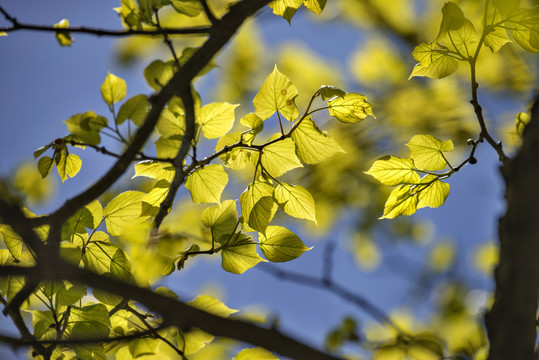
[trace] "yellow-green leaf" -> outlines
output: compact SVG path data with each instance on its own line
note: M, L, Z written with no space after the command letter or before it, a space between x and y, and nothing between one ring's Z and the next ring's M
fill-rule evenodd
M492 52L496 52L507 43L511 42L507 34L506 28L499 27L495 27L493 30L489 31L485 37L485 45L489 47Z
M269 351L259 347L255 348L249 348L241 350L234 358L233 360L279 360L279 358L274 355Z
M515 119L515 123L517 134L522 137L524 132L524 130L528 123L530 122L531 118L529 114L524 112L521 112L516 115Z
M154 355L157 351L160 345L161 339L145 338L138 338L129 342L128 348L130 353L134 359L145 356L149 356Z
M294 131L291 136L296 146L296 150L297 154L302 161L308 164L316 164L324 161L331 157L337 153L346 153L333 138L320 130L310 117L306 117Z
M266 79L253 101L255 109L255 113L263 119L267 119L277 111L287 119L287 120L292 121L298 117L299 113L295 102L298 92L296 88L286 76L279 72L276 65L273 71Z
M173 137L176 139L184 135L186 126L185 122L185 118L183 114L174 113L168 108L164 108L161 113L160 117L156 125L156 129L159 134L163 137L168 139Z
M447 53L447 50L440 50L431 48L428 44L421 44L413 51L414 58L420 63L415 65L409 79L415 76L422 76L437 79L443 78L451 74L457 70L458 66L458 61Z
M91 241L86 247L86 249L82 259L86 268L100 274L110 273L111 262L118 248L110 243L101 240L99 241ZM104 240L108 240L108 236L102 232L96 232L92 238L92 239L100 237Z
M418 197L411 188L411 185L401 185L393 190L389 196L385 204L383 216L379 219L385 219L383 218L391 219L397 216L402 215L411 215L416 212L417 208L418 201Z
M364 173L372 176L382 183L390 186L402 184L418 184L420 181L420 177L415 170L413 159L399 158L388 155L381 158L374 162L370 169Z
M304 188L299 185L291 185L284 183L282 183L277 185L273 193L274 198L287 214L294 217L305 219L312 221L316 224L315 202L310 193Z
M517 22L514 26L513 32L512 32L514 40L524 49L529 52L535 53L539 53L539 15L535 14L530 14L528 18L521 22ZM533 12L533 9L530 9L529 12ZM538 11L535 9L536 13Z
M238 215L236 209L236 203L232 200L227 200L217 206L211 207L204 210L201 215L201 220L205 226L211 229L213 239L218 242L225 241L234 233L238 222Z
M321 97L324 101L333 99L335 97L344 97L346 94L346 92L336 87L328 85L323 85L325 86L320 87L319 92Z
M173 76L175 72L175 67L174 60L164 62L160 60L155 60L149 65L145 68L144 72L144 76L148 84L153 90L158 91L168 83Z
M55 36L58 42L61 46L69 47L74 41L69 32L65 31L55 31ZM69 28L69 21L66 19L62 19L57 23L53 25L54 28L63 29Z
M127 90L126 82L122 79L111 73L109 73L101 86L101 92L103 100L110 106L119 101L125 98Z
M304 6L310 10L320 16L322 12L325 7L327 0L303 0L303 2Z
M160 137L155 143L157 156L160 158L168 158L170 159L175 158L181 145L181 140L176 137L170 138Z
M169 182L171 182L174 176L175 172L173 165L169 163L159 162L152 160L145 160L140 162L135 165L135 174L133 177L143 176L151 178L158 180L166 180Z
M53 162L51 157L47 156L44 156L39 159L38 164L38 170L41 176L44 178L49 174L52 167Z
M92 145L98 145L100 142L100 136L99 131L109 123L105 117L96 115L93 111L87 111L87 112L74 115L64 122L67 126L69 132L77 136L83 142Z
M122 105L119 110L116 118L116 122L118 125L122 124L125 120L130 119L136 126L141 126L147 115L150 109L149 101L147 96L143 94L140 94L130 98L126 101Z
M243 147L236 147L226 152L219 157L224 163L228 168L239 170L244 168L249 162L249 154L254 151ZM237 132L232 132L220 138L217 142L216 151L221 151L225 146L229 146L240 142L245 134Z
M199 295L197 298L191 301L187 302L187 304L194 307L209 313L215 315L225 318L229 317L230 315L239 311L239 310L229 308L225 304L211 296L207 295Z
M201 108L197 118L197 123L201 124L202 130L206 138L211 139L220 137L229 132L233 125L235 116L234 113L234 109L240 105L238 104L230 104L225 102L223 103L211 103L206 105Z
M363 95L355 93L348 93L341 97L338 97L328 101L328 106L329 114L344 123L355 123L364 119L369 115L374 117L371 105L367 102L367 98Z
M264 232L269 223L273 217L278 207L273 198L273 186L267 183L255 181L240 195L240 201L242 212L243 221L248 224L249 227L260 232Z
M435 170L443 170L448 164L442 152L447 152L452 151L454 147L451 140L441 141L430 135L416 135L405 145L408 146L411 152L411 158L413 159L415 167L419 169L428 171Z
M240 119L240 123L245 126L253 130L254 134L256 134L262 131L263 129L263 119L254 113L250 113Z
M301 0L274 0L267 5L272 9L274 14L282 17L290 23L292 18L296 12L298 8L302 5L303 1Z
M421 184L417 187L418 199L417 208L429 207L434 208L439 207L443 205L450 191L450 185L439 180L436 176L432 175L427 175L421 180Z
M0 239L2 239L8 249L10 253L13 258L18 260L22 254L22 251L24 243L21 237L17 233L13 231L11 227L7 225L0 224Z
M126 191L117 196L108 203L103 212L105 219L107 229L111 235L116 236L120 235L125 227L136 223L141 222L140 216L142 211L142 200L146 194L144 192L136 191Z
M256 251L256 244L252 242L251 238L238 233L238 235L225 244L224 244L221 252L222 258L222 268L226 271L237 274L240 274L255 266L260 262L264 262L267 261L260 257Z
M170 186L170 182L166 180L159 180L149 192L143 197L142 201L142 205L141 216L156 216L159 210L160 205L165 199L169 191Z
M289 138L286 138L264 147L261 160L261 163L265 170L273 177L278 177L290 170L303 166L296 155L296 148L293 141Z
M310 250L311 248L306 247L298 236L286 228L279 226L268 226L265 233L259 233L260 248L267 260L274 262L283 262L292 260L299 257L306 251Z
M185 186L191 194L194 203L220 203L220 197L228 181L228 176L221 165L212 164L197 170L188 177L185 183Z
M209 343L213 341L214 336L205 332L204 332L197 328L194 328L191 330L183 333L177 337L178 341L178 348L183 350L185 355L190 355L195 353L201 349Z
M70 154L63 151L62 150L59 161L56 167L59 174L63 182L69 177L73 177L80 171L82 164L80 157L74 154Z

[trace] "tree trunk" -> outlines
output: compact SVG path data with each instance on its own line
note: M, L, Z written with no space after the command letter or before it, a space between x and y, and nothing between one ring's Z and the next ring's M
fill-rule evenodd
M490 344L489 360L505 360L509 359L530 360L535 359L535 348L539 283L539 95L533 104L531 120L524 131L523 144L516 156L502 167L501 171L506 184L506 196L507 206L506 212L499 222L500 258L495 274L496 287L493 308L484 316Z

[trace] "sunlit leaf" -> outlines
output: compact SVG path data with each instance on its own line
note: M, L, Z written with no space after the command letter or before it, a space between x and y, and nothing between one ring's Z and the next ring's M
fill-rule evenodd
M386 201L384 209L384 213L381 219L385 218L390 219L394 218L400 215L411 215L416 212L417 208L418 200L418 196L414 195L414 192L409 185L401 185L393 190Z
M294 131L291 136L296 146L296 150L297 154L302 161L308 164L316 164L324 161L338 153L345 153L345 152L334 139L320 130L310 117L306 117Z
M101 140L99 132L103 127L107 126L108 122L105 117L96 115L92 110L87 112L78 114L71 116L68 120L64 121L70 133L76 135L83 142L92 145L98 145Z
M135 165L135 174L133 177L143 176L151 178L158 180L165 180L171 182L174 176L175 172L173 165L169 163L159 162L152 160L145 160L140 162Z
M489 47L492 52L496 52L507 43L511 42L507 34L506 29L500 27L496 27L491 31L489 31L485 37L485 45Z
M268 6L273 9L273 13L278 16L280 16L287 20L290 24L292 18L296 12L298 8L303 4L303 0L274 0L269 3Z
M329 114L344 123L355 123L364 119L368 116L374 116L371 105L367 102L367 98L363 95L355 93L348 93L343 96L328 101L328 106Z
M454 147L451 140L441 141L430 135L415 135L406 145L410 148L411 153L410 157L412 158L416 168L429 171L434 170L442 170L447 167L448 164L442 152L447 152L452 151Z
M156 353L160 345L161 339L145 338L138 338L129 342L129 351L134 358L153 355Z
M174 60L164 62L160 60L155 60L149 65L145 68L144 72L144 76L149 86L154 90L158 91L168 83L173 76L175 72L175 65Z
M68 31L55 31L55 36L58 42L61 46L64 46L69 47L74 41L74 39L73 39ZM52 26L55 28L61 29L65 29L69 28L69 22L67 19L63 19L57 23L56 23Z
M250 185L240 196L240 201L244 222L248 224L248 226L257 231L264 232L269 223L273 217L278 207L273 198L273 194L274 188L270 184L262 182L256 181Z
M238 215L236 209L236 203L232 200L227 200L217 206L211 207L204 210L201 215L202 222L206 227L210 228L215 241L220 242L224 237L223 241L229 238L231 234L233 234L236 228L238 221Z
M266 79L253 101L255 109L255 113L263 119L267 119L277 111L288 120L292 121L298 117L299 113L295 102L298 92L296 88L286 76L279 72L276 65L273 71Z
M371 167L365 174L371 175L383 184L392 186L402 184L418 184L420 181L420 177L415 170L414 163L412 159L399 158L387 155L381 158L373 163Z
M225 318L234 313L238 312L239 310L229 308L224 304L220 301L213 297L208 295L199 295L197 298L191 301L187 302L189 305L209 313L215 315Z
M168 139L174 137L175 139L179 138L184 135L186 126L185 122L185 118L183 114L178 114L174 113L168 108L164 108L162 111L160 116L156 125L156 129L159 134L163 137Z
M265 233L259 233L260 248L267 260L274 262L283 262L295 259L302 255L304 252L310 250L311 248L306 247L298 236L286 228L279 226L268 226Z
M0 224L0 236L3 241L8 249L11 255L14 259L18 260L22 254L22 251L24 243L21 237L17 233L13 231L11 227L7 225Z
M278 177L292 169L300 167L304 167L296 156L296 148L291 138L286 138L264 147L262 154L261 163L265 170L273 177Z
M178 341L178 348L183 350L185 355L189 355L193 354L197 352L204 347L209 343L213 341L214 336L200 330L194 327L191 331L184 332L177 337Z
M531 119L530 115L524 112L519 112L515 117L515 123L517 134L522 137L524 132L524 130L527 125L530 121Z
M263 348L258 347L256 348L249 348L241 350L234 358L234 360L278 360L280 359L267 350Z
M101 86L101 94L104 101L110 106L111 106L115 103L124 99L127 92L127 88L125 80L122 79L111 73L108 74Z
M129 118L136 126L141 126L147 115L150 109L149 100L147 96L143 94L138 95L134 96L124 102L120 108L116 117L116 122L119 126Z
M226 152L219 157L224 163L228 168L239 170L244 168L249 162L249 154L254 151L243 147L236 147ZM216 151L221 151L226 146L230 146L238 143L243 142L242 138L245 134L237 132L232 132L220 138L219 139L216 146Z
M447 50L435 48L434 44L424 44L424 43L417 46L412 53L414 57L419 63L415 65L409 79L415 76L421 76L438 79L448 76L457 70L458 66L458 61L452 56L448 54Z
M125 227L141 221L140 217L142 209L142 199L146 194L139 191L126 191L117 196L107 204L103 212L105 218L107 229L111 235L116 236L120 235Z
M185 186L191 194L194 203L220 203L220 198L222 193L228 182L228 176L221 165L213 164L199 169L192 173L187 179L185 183Z
M212 139L220 137L226 134L232 127L235 119L234 110L239 104L231 104L224 102L226 103L211 103L206 105L201 108L196 121L201 124L204 135L207 139Z
M433 175L427 175L421 180L421 184L417 187L418 195L417 194L418 199L417 208L429 207L434 208L442 206L450 192L450 188L449 184L443 182L437 179L437 177Z
M71 326L71 337L77 339L86 339L90 338L99 339L106 338L110 332L110 320L107 308L102 304L95 304L93 305L89 305L82 307L73 306L70 313L68 325Z
M312 221L316 224L315 202L311 194L306 189L299 185L295 185L295 186L284 183L280 183L275 187L273 194L275 200L283 209L288 215L298 218L306 219Z
M320 87L319 91L321 97L324 101L333 99L335 97L344 97L346 94L346 92L336 87L327 85L323 85L325 86Z
M178 137L168 138L160 137L155 143L157 155L160 158L166 158L171 159L175 158L181 145L181 141Z
M80 170L82 165L82 161L79 156L69 153L62 151L60 157L60 159L56 166L58 174L59 174L63 182L69 177L74 177Z
M201 4L199 0L170 0L171 4L176 11L182 14L186 15L190 17L194 17L200 14L202 10Z
M236 274L240 274L255 266L260 262L265 260L259 256L256 250L256 244L252 242L251 238L238 233L238 235L233 237L230 241L223 245L223 249L221 251L222 261L221 265L224 270Z
M52 167L53 162L52 158L47 156L44 156L39 159L38 164L38 170L41 176L44 178L49 174Z
M254 132L256 134L262 131L264 126L263 125L263 119L254 113L250 113L240 119L240 123L252 129Z
M303 0L303 3L305 6L307 8L318 15L322 15L321 14L326 4L326 0Z

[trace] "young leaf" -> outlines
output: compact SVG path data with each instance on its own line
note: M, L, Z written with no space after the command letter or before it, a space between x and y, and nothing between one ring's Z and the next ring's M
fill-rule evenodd
M529 52L534 53L539 53L539 12L536 8L528 10L525 14L522 15L523 20L516 23L512 32L514 40L524 49ZM535 11L534 15L531 11Z
M215 315L225 318L229 317L230 315L239 311L240 310L232 309L213 297L208 295L199 295L197 298L191 301L187 302L187 304L194 307L209 313Z
M388 155L376 160L369 170L364 173L372 176L382 183L390 186L402 184L418 184L420 181L420 177L415 170L413 159L407 159L399 158Z
M157 156L160 158L166 158L173 159L177 154L181 144L181 138L175 136L170 138L160 137L155 143Z
M303 4L306 5L304 6L313 12L320 16L326 4L326 0L303 0Z
M183 114L178 114L174 113L168 108L164 108L156 125L156 129L159 134L163 137L168 139L173 137L176 138L180 137L184 135L186 126L185 122L185 118Z
M146 338L136 338L138 339L131 340L128 345L129 351L131 355L134 359L147 356L155 355L158 350L161 341L160 339Z
M251 238L243 234L239 234L233 238L233 239L223 246L221 253L222 257L222 268L226 271L237 274L240 274L255 266L262 261L267 261L260 257L256 251L256 244L252 242Z
M337 153L345 153L345 152L334 139L320 130L310 117L306 117L292 133L291 137L295 144L297 154L302 161L308 164L317 164L323 162Z
M278 207L273 198L274 187L269 184L263 182L255 181L240 195L240 201L242 212L243 221L248 224L249 227L260 232L264 232L269 223L273 217Z
M160 205L165 199L169 191L170 186L170 182L166 180L159 180L154 186L152 190L145 195L142 200L142 209L141 216L156 216L159 210Z
M191 194L194 203L220 203L220 197L228 181L228 176L221 165L211 164L197 170L187 177L185 184L185 186Z
M436 176L432 175L426 175L421 181L421 185L419 185L417 189L418 193L418 199L417 208L429 207L434 208L442 206L450 192L450 185L439 180Z
M290 24L292 18L296 12L298 8L303 4L303 0L274 0L267 5L272 9L274 14L282 17L287 20Z
M0 239L3 240L11 255L17 261L21 256L24 243L20 236L15 232L14 232L10 226L6 225L0 224Z
M149 100L147 96L143 94L139 94L131 98L124 102L120 108L116 118L116 122L119 126L129 118L136 126L141 126L147 115L150 109Z
M175 72L175 65L174 60L164 62L160 60L155 60L149 65L145 68L144 72L144 76L148 84L153 90L158 91L168 83L173 76Z
M524 112L519 112L515 117L515 122L516 130L517 134L521 137L523 136L524 130L530 121L531 119L530 115Z
M55 31L55 36L58 42L61 46L68 47L74 42L74 40L71 36L69 32L65 31ZM69 22L67 19L63 19L57 23L53 25L54 28L63 29L69 28Z
M259 347L255 348L249 348L241 350L234 358L233 360L255 360L253 359L260 360L278 360L280 359L267 350Z
M38 170L41 176L44 178L49 174L52 167L53 161L51 157L48 156L44 156L39 159L38 164Z
M104 274L110 272L111 261L118 248L110 243L110 241L105 242L103 241L90 241L83 256L82 260L86 268L99 274ZM108 240L108 235L102 232L96 232L92 238L92 239L96 239L96 234Z
M77 344L71 345L78 358L82 360L107 360L107 355L103 344L99 343L92 343L86 344Z
M286 138L264 147L261 160L261 163L265 170L273 177L278 177L292 169L303 166L296 155L296 148L293 141L289 138Z
M435 170L443 170L448 164L442 152L447 152L452 151L454 147L451 140L441 141L430 135L416 135L405 145L409 147L414 164L419 169L428 171Z
M109 73L101 86L101 92L103 100L110 106L119 101L125 98L127 91L126 82L122 79L111 73Z
M328 106L329 114L341 122L346 123L355 123L364 119L368 116L374 116L371 105L367 102L367 98L363 95L355 93L348 93L343 96L328 101Z
M167 163L150 160L145 160L140 162L135 165L135 174L133 177L143 176L151 178L158 180L165 180L171 182L174 176L175 171L173 165Z
M62 227L62 239L70 239L71 236L76 233L86 233L86 228L90 229L94 229L98 227L102 220L103 216L103 209L99 201L95 200L80 209L65 222Z
M239 170L244 168L249 162L249 157L253 150L248 149L244 147L236 147L226 152L219 157L224 163L226 167L233 169ZM229 146L237 143L242 142L242 138L246 135L238 132L232 132L220 138L217 142L216 151L221 151L225 146Z
M383 216L379 219L385 219L383 218L391 219L397 216L402 215L411 215L417 211L418 198L412 189L410 185L401 185L393 190L385 203L384 212Z
M68 130L71 134L75 135L83 142L92 145L98 145L100 142L100 130L109 123L105 117L96 115L92 110L87 112L74 115L64 122L67 126Z
M324 101L333 99L335 97L339 97L343 98L346 94L346 92L340 89L333 86L327 85L323 85L325 86L320 87L319 92L321 97Z
M186 15L190 17L194 17L200 14L203 9L199 0L169 0L172 6L178 13Z
M276 65L273 71L266 79L253 101L255 109L255 113L264 120L267 119L277 111L287 119L287 120L292 121L298 117L299 113L295 102L298 92L296 88L287 77L280 73Z
M140 217L142 209L142 200L146 194L139 191L126 191L117 196L108 203L103 212L105 219L107 229L111 235L116 236L120 235L125 227L141 221Z
M260 248L267 260L274 262L283 262L292 260L297 258L307 251L311 249L306 247L299 237L289 230L280 226L268 226L265 233L259 233Z
M209 139L219 138L229 132L233 125L235 116L234 113L234 109L240 105L238 104L230 104L225 102L223 103L211 103L206 105L201 108L197 118L197 123L200 123L205 137Z
M260 133L263 129L263 119L254 113L250 113L240 119L240 123L245 126L253 130L254 134Z
M79 156L62 151L59 160L56 167L57 171L61 178L63 183L68 177L72 178L81 170L82 162Z
M205 226L211 229L213 239L218 242L224 241L230 237L230 235L234 233L238 222L238 215L236 209L236 203L232 200L227 200L217 206L211 207L204 210L201 215L201 220Z
M316 224L315 203L310 193L304 188L299 185L293 186L285 183L281 183L274 189L273 195L276 201L288 215L298 218L306 219L312 221Z
M177 337L178 344L178 348L183 350L185 355L190 355L195 353L204 347L209 343L213 341L214 336L195 328L191 330L183 333Z
M485 37L485 45L489 47L492 52L496 52L507 43L511 42L507 34L506 28L499 27L495 27L493 30L489 31Z
M428 44L422 43L415 48L412 54L415 59L419 62L414 68L409 78L410 79L415 76L422 76L437 79L443 78L451 74L457 70L458 66L458 62L455 58L448 54L447 50L443 49L438 49L434 43Z

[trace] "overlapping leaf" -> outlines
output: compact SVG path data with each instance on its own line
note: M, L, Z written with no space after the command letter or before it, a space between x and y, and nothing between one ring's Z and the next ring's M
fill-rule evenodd
M255 109L255 113L264 120L267 119L277 111L288 120L292 121L298 117L299 113L295 102L298 92L296 88L286 76L279 72L276 65L274 70L266 79L253 101Z
M338 153L345 153L345 152L334 139L323 132L317 127L310 117L306 117L294 131L291 136L296 146L296 150L297 154L302 161L308 164L316 164L324 161Z
M368 116L374 116L371 105L367 102L367 98L363 95L355 93L347 93L341 97L337 97L328 101L328 106L329 114L344 123L355 123L364 119Z
M447 152L452 151L454 147L451 140L441 141L430 135L416 135L405 145L409 147L414 164L416 168L427 171L436 170L442 170L447 167L448 164L443 152Z
M220 203L220 198L222 193L228 182L228 176L221 165L212 164L199 169L192 173L187 179L185 183L185 186L191 194L194 203Z
M284 183L282 183L277 185L273 192L274 199L283 209L288 215L298 218L305 219L312 221L316 224L315 202L311 194L306 189L299 185L291 185Z
M382 183L391 186L402 184L418 184L420 181L420 177L415 170L414 161L410 159L393 157L388 155L381 158L373 163L370 169L364 173L372 176Z
M293 260L300 256L306 251L310 250L311 248L306 247L299 237L291 231L281 226L268 226L265 233L259 233L260 248L267 260L274 262L283 262Z

